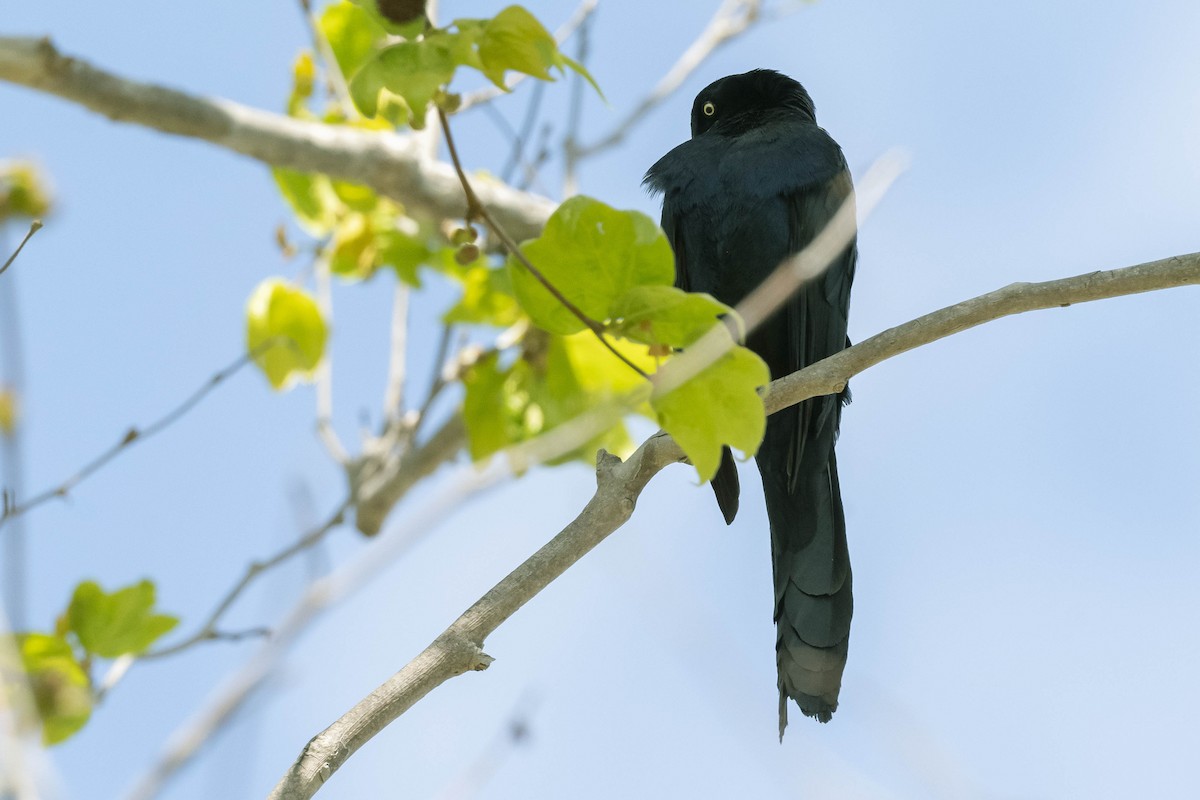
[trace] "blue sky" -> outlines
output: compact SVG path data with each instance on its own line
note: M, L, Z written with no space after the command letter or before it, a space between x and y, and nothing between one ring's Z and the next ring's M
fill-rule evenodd
M708 492L683 468L666 471L646 489L633 520L488 639L493 668L448 682L356 755L321 795L439 797L482 756L517 707L530 709L531 740L507 756L477 797L762 796L897 798L1193 796L1199 790L1193 764L1200 599L1200 420L1199 293L1189 288L1007 318L884 363L855 379L838 452L855 575L856 614L840 712L826 727L795 718L782 745L777 742L768 542L756 475L746 470L741 516L726 529ZM906 146L914 163L863 230L850 325L855 341L920 314L1015 281L1055 278L1195 251L1200 202L1199 6L1194 3L890 3L824 0L753 31L717 53L621 146L583 166L581 190L617 206L658 212L638 184L646 167L686 136L691 97L713 78L759 66L777 68L804 82L857 175L887 147ZM27 486L51 486L134 424L159 416L240 352L245 298L262 277L291 273L271 241L286 213L264 166L210 146L113 123L49 97L0 83L0 157L34 156L55 183L60 208L3 281L21 302L27 355ZM128 453L73 494L28 516L31 622L47 627L82 577L117 586L148 575L159 581L161 605L194 626L250 560L281 548L297 531L296 486L323 515L342 495L342 479L312 436L312 390L276 395L247 371L171 430ZM166 793L170 798L263 796L307 739L406 662L484 591L571 519L593 491L590 470L574 466L535 472L462 508L304 637L274 685ZM5 11L4 33L52 34L61 48L121 74L271 109L283 108L292 57L308 40L293 2L165 4L144 1L105 6L18 4ZM50 753L66 797L117 797L254 644L216 644L134 670L79 736ZM585 140L604 134L671 64L709 18L710 4L601 1L589 65L610 101L586 100ZM335 292L335 408L342 437L355 442L362 412L377 414L386 369L390 287L386 277ZM230 625L273 623L323 562L340 563L365 547L354 532L339 531L316 560L268 578L235 609ZM468 165L499 169L508 150L489 118L475 111L458 124ZM433 346L432 321L449 299L437 291L417 305L415 337ZM545 89L553 142L561 139L568 87ZM438 491L434 484L417 491L390 525L399 531ZM443 17L487 15L498 5L444 2ZM573 6L542 1L528 6L552 28ZM531 86L495 106L517 125ZM413 375L428 375L428 354L414 357Z

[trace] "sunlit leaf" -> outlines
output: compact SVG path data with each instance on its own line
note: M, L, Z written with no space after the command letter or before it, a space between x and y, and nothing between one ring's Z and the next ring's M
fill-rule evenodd
M360 213L353 213L345 217L335 230L330 257L330 268L332 273L345 278L362 279L369 277L379 265L378 256L377 237L368 217Z
M329 44L342 74L348 78L356 73L386 39L387 33L372 14L357 5L347 2L335 2L328 5L320 14L318 25Z
M273 388L282 389L296 380L310 378L322 358L327 337L327 329L316 301L308 293L280 278L272 278L263 281L253 292L247 306L247 350L254 354L254 360L267 377Z
M561 294L594 321L603 322L613 317L616 301L637 285L672 285L674 278L674 261L670 246L658 225L641 212L616 210L592 198L576 196L563 203L549 219L540 237L522 244L523 252ZM508 265L518 300L538 325L550 331L565 335L583 330L585 326L514 258L510 257Z
M0 221L16 216L33 218L46 216L49 212L51 207L50 193L45 180L33 164L23 161L0 162Z
M494 352L481 359L463 376L466 389L464 412L472 458L479 460L505 448L555 430L566 424L578 425L589 412L602 411L601 415L588 417L589 422L598 420L598 427L584 431L575 446L547 460L550 465L580 458L590 463L599 447L621 455L631 452L634 445L620 420L622 395L638 376L606 352L590 333L562 337L535 330L526 335L521 355L506 367ZM612 363L621 366L623 371L612 369ZM646 348L628 345L644 353Z
M0 386L0 435L11 435L16 428L19 411L19 406L16 392L10 388Z
M69 627L88 653L107 658L114 658L127 654L141 654L161 636L174 628L179 623L176 617L154 612L156 590L152 581L145 580L107 594L95 581L84 581L77 586L67 612Z
M415 128L423 128L428 104L442 86L450 81L455 71L456 62L452 52L452 43L444 36L435 36L416 42L402 42L385 48L355 74L350 83L351 96L362 114L373 117L379 112L381 91L400 97L408 106L410 124Z
M287 104L288 113L293 116L302 117L308 115L305 105L313 93L316 71L314 60L311 52L306 50L298 55L293 65L293 88Z
M598 86L584 67L561 53L553 36L531 13L522 7L514 5L506 8L490 19L482 21L482 34L478 41L479 69L500 88L506 88L505 75L508 70L520 72L544 80L553 80L550 68L556 68L563 72L569 68L579 73L599 92ZM462 29L464 21L457 21L457 26Z
M655 391L650 401L661 426L674 437L694 465L702 482L711 479L719 466L723 444L748 454L756 452L765 430L765 415L762 400L756 390L769 383L770 377L766 364L756 355L744 347L736 347L690 380L668 392ZM663 371L669 373L670 365Z
M283 168L273 168L272 174L284 198L295 213L299 224L311 235L319 237L326 235L331 231L341 211L342 205L328 177L320 174L301 172Z
M468 449L472 459L476 461L484 459L523 437L522 413L528 402L527 392L518 393L520 378L512 376L512 370L499 368L499 354L489 353L476 362L463 376L465 391L463 414L468 433Z
M68 642L60 636L37 633L22 633L14 638L20 654L22 668L28 682L42 724L43 740L48 745L64 741L80 729L89 719L92 708L92 696L89 679L76 658Z
M693 343L716 324L722 316L733 314L733 310L706 294L688 293L672 286L650 285L634 287L615 301L611 314L617 321L613 331L629 339L649 345L667 345L673 347L685 347Z
M450 323L484 324L499 327L506 327L516 322L520 317L521 311L515 300L509 274L503 267L490 267L484 259L480 259L467 267L461 277L462 287L462 296L458 303L444 314L443 321Z

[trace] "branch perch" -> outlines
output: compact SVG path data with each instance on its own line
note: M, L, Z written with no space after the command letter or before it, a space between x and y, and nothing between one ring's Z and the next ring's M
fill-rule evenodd
M201 139L273 166L321 173L363 185L403 203L412 213L439 220L461 215L462 198L457 176L448 164L423 157L415 138L304 121L248 107L228 100L203 98L165 87L125 79L59 52L49 38L0 37L0 79L64 98L117 121L130 122L168 133ZM478 184L477 193L499 222L518 240L536 236L557 204L550 200L491 181Z
M307 744L270 795L271 800L302 800L310 797L366 742L440 684L457 675L486 668L493 659L482 651L486 637L520 608L631 517L641 491L661 468L684 459L682 452L670 437L661 433L649 438L625 463L601 450L597 460L597 491L574 521L473 605L417 657ZM769 414L812 397L839 392L851 377L884 360L992 320L1023 312L1200 283L1200 252L1115 270L1096 272L1044 283L1018 283L940 310L885 331L820 362L772 382L764 403Z

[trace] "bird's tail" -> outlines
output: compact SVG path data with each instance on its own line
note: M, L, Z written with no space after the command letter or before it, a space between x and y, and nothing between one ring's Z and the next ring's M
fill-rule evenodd
M853 609L852 584L844 517L833 445L836 422L826 419L823 425L814 418L824 414L785 413L772 416L758 457L771 531L776 626L780 738L786 726L788 697L794 699L804 714L827 723L837 707L842 675L847 659L849 631ZM798 436L801 424L809 429L806 436Z

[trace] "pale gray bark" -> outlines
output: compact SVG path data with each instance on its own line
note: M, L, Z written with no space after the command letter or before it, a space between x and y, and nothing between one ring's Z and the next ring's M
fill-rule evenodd
M118 121L134 123L164 132L201 139L274 166L321 173L365 185L404 204L411 213L437 220L462 217L467 208L457 176L449 164L425 157L414 137L308 122L219 99L203 98L165 87L125 79L59 52L49 39L0 37L0 79L61 97ZM514 189L496 181L477 180L474 185L481 200L516 240L535 237L557 204L549 199Z

